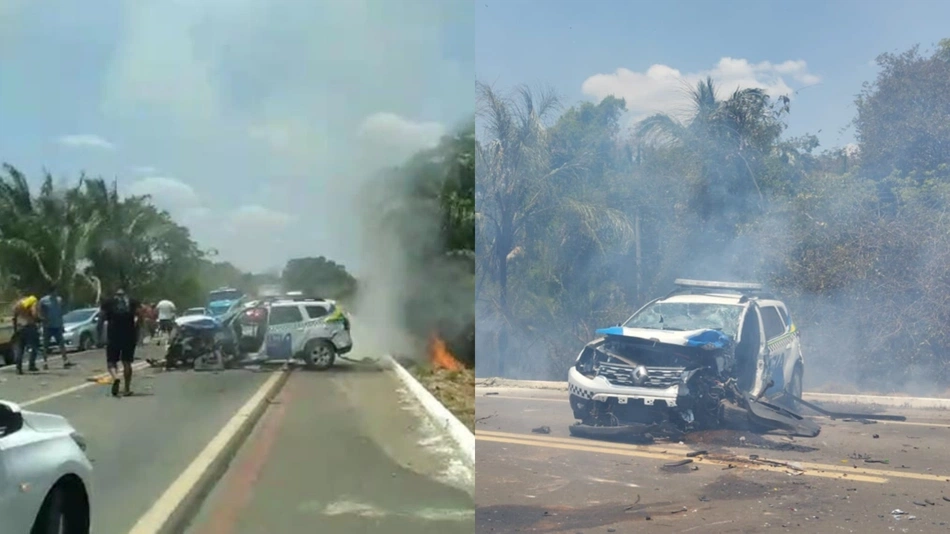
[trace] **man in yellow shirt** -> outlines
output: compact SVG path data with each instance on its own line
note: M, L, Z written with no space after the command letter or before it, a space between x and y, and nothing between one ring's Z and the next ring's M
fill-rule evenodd
M15 362L17 373L23 375L22 364L24 351L30 350L29 371L34 372L39 371L36 367L36 358L39 351L39 334L37 322L37 305L38 299L31 295L17 301L13 310L13 327L18 347L16 351Z

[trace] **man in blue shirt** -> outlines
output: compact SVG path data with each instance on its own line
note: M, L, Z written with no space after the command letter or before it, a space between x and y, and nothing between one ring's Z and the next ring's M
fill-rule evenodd
M54 340L58 343L63 361L64 368L69 368L73 365L68 358L63 336L63 303L54 284L48 294L42 297L39 302L39 311L40 319L43 323L44 370L48 370L48 355L50 351L50 341Z

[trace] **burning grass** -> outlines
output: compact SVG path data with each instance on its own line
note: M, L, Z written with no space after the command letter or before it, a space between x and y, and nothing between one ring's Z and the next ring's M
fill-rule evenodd
M430 339L428 347L428 362L412 369L413 373L426 388L470 429L474 432L475 406L475 382L474 369L468 369L451 353L442 339L434 334Z

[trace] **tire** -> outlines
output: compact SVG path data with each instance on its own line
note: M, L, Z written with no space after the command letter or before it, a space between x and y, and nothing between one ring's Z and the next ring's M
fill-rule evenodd
M43 503L32 528L30 534L89 534L90 526L88 505L84 503L82 499L73 499L71 494L66 491L62 485L57 485L50 491Z
M336 348L330 341L323 339L313 339L308 342L304 348L302 357L307 368L320 371L326 370L333 366L336 356Z
M78 348L78 352L83 352L89 350L93 347L93 341L92 336L89 332L84 332L80 337Z

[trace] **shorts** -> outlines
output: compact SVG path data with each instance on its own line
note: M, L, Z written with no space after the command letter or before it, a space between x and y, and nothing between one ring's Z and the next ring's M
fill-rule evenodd
M110 340L106 348L107 363L113 365L121 361L124 363L130 363L134 360L134 356L136 347L136 342L134 341L129 342L125 341L121 342L112 341Z
M166 333L170 333L174 330L175 322L173 319L160 319L159 322L159 328L161 332Z
M44 346L49 346L50 341L54 341L60 346L64 345L63 332L63 327L44 327L43 332L43 342Z

